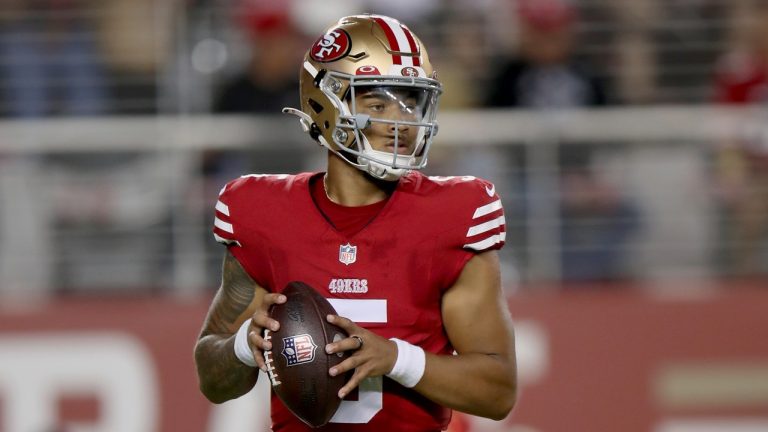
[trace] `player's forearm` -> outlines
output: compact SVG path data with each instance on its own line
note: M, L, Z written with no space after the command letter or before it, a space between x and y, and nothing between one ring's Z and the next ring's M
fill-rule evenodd
M516 402L516 390L517 384L515 364L501 356L476 353L453 356L427 354L425 374L414 389L438 404L473 415L499 420L507 416Z
M211 402L220 403L242 396L252 389L258 379L258 369L250 367L240 362L235 355L233 347L235 336L227 337L219 335L207 335L200 338L195 348L195 359L199 382L200 390Z

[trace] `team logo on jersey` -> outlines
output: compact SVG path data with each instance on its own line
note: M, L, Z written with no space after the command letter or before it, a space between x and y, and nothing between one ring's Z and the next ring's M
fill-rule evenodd
M367 279L347 278L335 278L330 281L328 288L329 292L333 294L346 293L364 294L368 292L368 283Z
M310 53L310 57L314 60L320 62L331 62L345 57L349 52L351 48L351 39L349 35L345 30L336 28L330 31L319 38L312 47Z
M493 197L495 193L495 185L492 184L490 187L486 186L485 185L485 190L487 194L489 197Z
M315 351L317 347L310 334L302 334L300 335L290 336L283 339L283 349L281 353L287 359L287 366L293 366L312 362L315 357Z
M356 260L357 246L354 246L349 243L345 245L340 245L339 254L339 261L345 265L349 265L355 262Z

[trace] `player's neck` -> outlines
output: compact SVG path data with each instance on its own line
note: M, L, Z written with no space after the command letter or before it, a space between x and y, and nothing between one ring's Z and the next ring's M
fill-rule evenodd
M377 181L366 174L333 155L328 159L328 169L325 178L323 179L326 193L329 199L339 205L351 207L370 205L388 198L396 183Z

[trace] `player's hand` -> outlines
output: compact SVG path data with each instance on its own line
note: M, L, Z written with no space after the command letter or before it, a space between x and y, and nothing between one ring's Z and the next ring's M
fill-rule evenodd
M393 342L363 328L357 325L350 319L336 315L328 315L327 321L340 327L351 337L326 345L326 352L330 354L346 351L351 351L351 356L329 370L329 374L333 376L343 374L350 370L354 370L352 377L339 391L339 397L343 398L359 385L362 380L368 377L382 376L390 372L394 366L397 358L397 345Z
M277 331L280 326L279 322L269 317L268 311L271 305L284 303L288 300L285 295L276 293L268 293L264 295L261 306L255 311L251 317L252 320L248 334L248 341L257 365L262 371L266 371L267 367L264 358L263 351L273 348L271 342L263 338L264 329L268 329L272 331Z

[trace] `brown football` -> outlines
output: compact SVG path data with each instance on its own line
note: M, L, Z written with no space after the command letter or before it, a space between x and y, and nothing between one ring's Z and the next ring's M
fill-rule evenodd
M319 427L327 424L338 408L341 401L337 394L346 381L346 376L342 375L334 377L329 375L328 370L343 361L348 355L339 353L328 355L325 351L325 344L348 337L341 328L327 322L326 318L327 314L336 314L335 308L321 295L306 283L294 281L287 284L282 292L287 298L286 303L273 305L270 309L270 316L280 323L280 329L276 333L265 329L265 336L272 344L272 349L264 353L272 389L289 410L310 427Z

